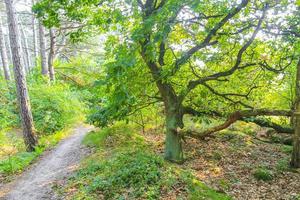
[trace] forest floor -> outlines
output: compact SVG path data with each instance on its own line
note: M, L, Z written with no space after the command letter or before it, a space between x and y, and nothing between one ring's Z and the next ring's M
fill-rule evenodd
M52 199L56 199L56 196L52 192L51 188L55 182L61 181L76 169L81 159L89 150L81 145L81 142L84 137L93 127L81 125L74 129L74 134L60 142L55 149L44 153L39 160L26 171L18 177L11 183L0 188L0 199L11 200L29 200Z
M289 161L292 149L292 146L274 143L266 138L262 140L258 139L257 135L267 130L261 129L260 131L250 134L246 134L240 131L227 129L216 134L211 138L206 138L206 140L198 140L191 138L186 138L184 145L184 150L186 157L186 161L181 167L185 169L192 169L196 177L208 186L216 190L227 194L237 200L300 200L300 171L289 168ZM163 153L164 136L147 133L143 135L151 142L156 144L159 154Z
M247 124L241 124L238 128L232 127L204 140L197 140L190 138L185 138L184 149L186 160L183 165L173 165L179 169L190 170L196 178L218 192L228 195L237 200L300 200L300 171L290 169L288 164L292 148L288 145L273 143L274 137L270 138L264 133L267 129L260 129L253 131L247 131L249 128ZM91 194L80 193L82 189L81 185L89 184L97 175L99 169L113 170L109 176L114 176L113 167L123 173L124 169L119 167L133 160L140 164L145 161L148 167L149 163L139 157L135 159L122 152L114 157L114 146L120 146L124 150L133 149L136 144L129 142L137 136L124 137L130 133L132 129L118 129L114 131L91 134L87 141L97 144L101 150L96 151L82 146L81 142L85 136L92 128L80 126L75 129L73 135L59 143L55 149L46 153L30 168L13 182L0 190L0 199L12 200L57 199L71 197L77 191L79 195L87 196ZM149 129L145 132L137 134L154 150L156 155L162 157L164 149L164 135L161 130ZM167 193L159 199L175 200L178 195L185 196L186 191L181 183L173 191L174 195ZM86 161L92 161L93 165L88 168L84 165L78 167L79 161L92 150L91 158ZM112 157L109 165L99 158L107 154L108 158ZM74 170L80 169L84 170L75 175ZM101 163L98 167L94 168L96 161ZM65 178L73 174L71 181ZM118 160L119 156L124 154L124 158ZM219 199L220 196L206 199ZM104 138L107 143L101 143ZM125 136L119 132L124 131Z

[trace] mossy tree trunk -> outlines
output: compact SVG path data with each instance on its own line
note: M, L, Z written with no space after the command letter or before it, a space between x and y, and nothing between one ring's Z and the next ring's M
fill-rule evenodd
M170 105L166 106L166 128L165 149L165 159L166 159L173 162L182 163L183 161L182 139L179 133L178 132L178 128L183 128L182 117L178 108L176 108L176 105Z

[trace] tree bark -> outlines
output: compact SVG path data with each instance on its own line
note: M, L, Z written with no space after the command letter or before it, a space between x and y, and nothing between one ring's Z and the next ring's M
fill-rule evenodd
M204 131L200 133L195 134L189 132L188 134L193 137L201 139L211 134L219 131L225 129L238 120L243 120L243 121L256 123L259 125L269 125L280 130L290 131L290 129L286 128L287 129L282 128L281 130L277 124L273 123L264 123L263 121L256 118L251 119L251 117L262 116L285 116L290 117L293 113L289 110L279 110L259 109L254 109L252 110L245 110L237 111L229 115L229 116L225 122L217 126L215 126ZM193 114L197 115L196 111L190 108L185 108L185 113L188 114Z
M32 12L32 29L33 33L32 31L33 39L33 53L34 59L33 57L34 62L34 66L38 65L37 64L38 51L37 43L37 39L36 24L36 19L34 14ZM36 1L32 0L32 6L36 3L34 2Z
M293 149L292 153L291 162L290 163L291 167L298 168L300 167L300 58L297 65L296 83L296 87L295 94L296 92L295 99L294 120L294 130L293 145Z
M11 49L10 45L9 36L5 37L3 38L5 38L5 42L7 49L7 51L6 51L8 55L8 59L9 63L12 63L12 56Z
M20 28L20 32L22 37L21 44L23 44L23 51L25 55L25 57L23 56L26 67L26 71L29 72L30 70L31 65L30 58L28 43L24 30L24 28L21 24Z
M55 34L53 29L51 29L53 28L49 29L50 41L50 49L48 59L48 64L49 76L51 81L55 81L55 73L53 64L55 53Z
M0 19L0 48L2 61L4 76L7 81L10 81L11 79L10 70L9 72L8 58L6 50L5 39L3 34L2 23Z
M40 49L41 66L41 69L42 75L48 76L49 73L47 65L46 50L46 44L45 37L44 28L41 22L39 20L39 33Z
M182 121L182 116L179 111L176 107L176 105L172 104L174 105L167 105L165 109L166 109L166 129L165 150L165 159L174 162L178 163L182 163L184 161L183 160L182 138L178 131L178 128L183 128Z
M35 134L33 120L30 106L30 102L27 88L26 79L23 68L21 64L21 59L19 42L18 37L18 31L15 14L14 13L13 3L12 0L5 0L9 29L9 34L11 50L13 58L14 72L17 92L17 96L20 110L21 119L23 131L23 136L27 151L34 151L37 141Z

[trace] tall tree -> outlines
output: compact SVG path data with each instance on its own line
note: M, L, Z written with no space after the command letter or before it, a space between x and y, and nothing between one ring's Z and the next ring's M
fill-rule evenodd
M38 55L38 51L37 38L36 23L36 19L34 13L32 13L32 29L33 45L33 55L34 65L38 64L36 63ZM32 6L36 3L34 2L36 1L32 0Z
M4 75L6 80L10 81L11 77L8 64L8 58L6 48L4 35L3 33L2 22L0 19L0 47L2 62Z
M12 0L5 0L6 9L8 21L9 33L10 43L13 60L14 72L17 92L17 96L19 105L20 113L22 124L23 132L23 136L27 151L34 151L37 141L35 134L35 130L33 122L33 119L31 111L30 103L27 86L26 79L23 68L21 64L20 45L18 38L19 37L18 33L18 29Z
M47 65L46 48L46 46L45 33L43 24L39 21L39 35L40 51L41 67L41 71L42 75L48 76L49 75L49 71Z
M55 73L53 63L55 55L55 32L53 28L50 28L49 30L50 44L50 48L48 58L48 66L49 76L51 81L55 81Z
M78 23L85 22L90 26L94 26L107 33L113 30L118 30L107 37L106 47L107 87L111 90L106 101L95 109L95 114L91 116L90 120L97 125L107 125L108 121L121 119L133 113L135 109L139 109L160 101L164 104L166 125L165 158L172 161L181 162L183 158L181 130L184 126L183 116L189 114L200 116L209 115L223 118L229 116L229 120L224 124L207 132L217 131L227 127L231 123L239 119L251 118L262 115L279 115L290 116L290 111L285 110L281 112L254 107L259 104L258 98L249 98L258 87L257 83L261 81L267 84L267 80L277 77L276 75L266 72L267 76L261 74L262 71L279 71L283 69L282 65L290 62L292 58L281 59L282 55L278 55L272 59L266 59L261 54L262 49L266 48L275 54L274 49L286 48L286 45L273 45L273 41L264 41L258 36L260 31L268 26L268 20L274 17L267 14L269 9L274 9L270 13L276 14L275 9L284 5L274 1L210 1L202 2L190 0L170 0L102 1L99 7L98 1L70 1L62 5L58 5L55 0L42 0L34 9L48 27L61 25L61 21L67 18ZM75 34L69 34L74 41L89 30L81 27ZM274 64L280 59L280 65ZM228 114L237 110L233 115Z

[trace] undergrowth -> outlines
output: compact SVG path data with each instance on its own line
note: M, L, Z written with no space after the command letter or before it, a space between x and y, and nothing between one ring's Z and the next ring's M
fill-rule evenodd
M211 189L195 178L190 171L180 169L178 166L167 162L159 155L152 151L151 145L146 142L137 132L136 126L120 123L111 127L102 129L101 131L92 132L86 136L83 143L90 147L95 149L94 153L82 163L81 169L70 179L66 188L61 192L70 199L150 199L171 198L175 196L179 199L231 199L227 196Z

